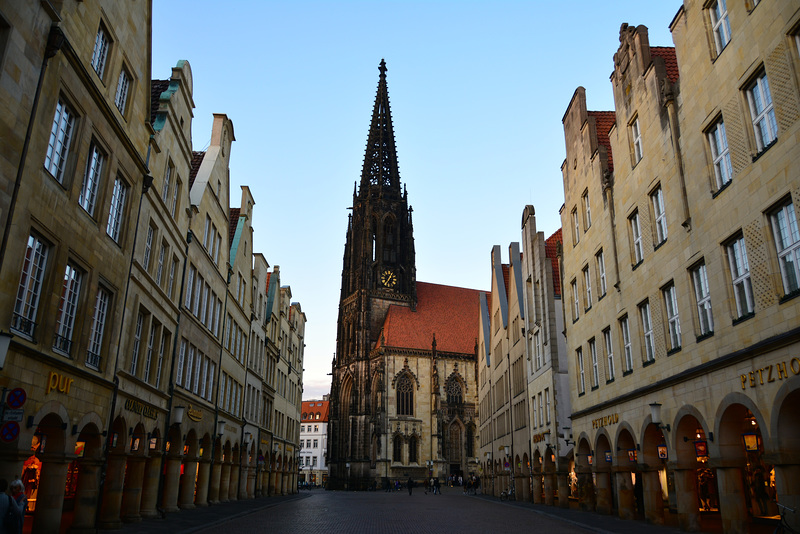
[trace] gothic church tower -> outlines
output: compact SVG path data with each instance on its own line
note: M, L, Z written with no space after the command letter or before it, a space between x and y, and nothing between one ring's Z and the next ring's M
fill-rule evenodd
M401 188L386 78L386 65L382 59L378 87L370 126L360 183L354 191L352 209L348 222L343 264L337 335L336 353L333 360L328 449L329 488L366 489L374 476L375 460L381 451L371 450L374 436L381 434L381 412L384 408L381 392L385 372L380 350L371 351L378 341L390 304L416 308L416 277L412 219L405 189Z

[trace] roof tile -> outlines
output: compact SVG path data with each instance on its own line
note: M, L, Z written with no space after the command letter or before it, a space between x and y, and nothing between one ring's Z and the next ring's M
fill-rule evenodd
M563 242L562 235L562 230L560 227L555 233L545 240L545 256L551 259L551 262L553 274L553 287L555 296L560 297L562 293L561 288L560 272L559 268L557 255L558 245Z

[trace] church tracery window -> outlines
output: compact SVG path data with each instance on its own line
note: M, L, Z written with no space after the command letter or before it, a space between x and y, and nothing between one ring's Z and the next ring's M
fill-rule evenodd
M413 416L413 385L411 377L405 372L397 381L395 386L397 398L397 411L398 415Z
M447 403L453 405L458 405L462 404L463 400L463 393L460 381L454 376L449 379L448 380L446 388Z

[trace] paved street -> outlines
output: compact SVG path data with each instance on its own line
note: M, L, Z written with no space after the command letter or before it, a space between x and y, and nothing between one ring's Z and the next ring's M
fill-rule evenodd
M416 534L524 532L534 529L551 534L610 533L637 534L642 532L668 534L678 534L678 529L648 525L640 521L623 521L617 518L526 503L502 502L493 497L463 495L460 488L445 488L442 496L427 494L417 487L410 498L407 491L387 493L381 492L339 492L320 490L303 491L298 495L233 502L171 514L164 520L149 520L141 523L125 525L121 532L125 534L143 533L154 534L218 534L222 529L234 532L262 532L279 533L300 532L304 534L327 533L412 533Z

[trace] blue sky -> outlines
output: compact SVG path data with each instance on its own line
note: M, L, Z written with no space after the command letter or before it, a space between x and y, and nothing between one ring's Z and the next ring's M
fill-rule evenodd
M347 217L355 183L359 181L381 59L385 59L401 179L413 210L418 281L489 290L491 281L490 256L492 245L500 244L506 263L509 243L520 240L521 215L526 203L535 205L538 229L548 236L559 228L563 191L560 168L565 156L562 117L577 86L585 86L590 110L614 110L610 77L622 23L648 26L651 46L673 46L668 26L682 4L678 0L650 1L633 0L540 2L536 1L378 1L235 1L223 3L200 0L156 0L153 4L153 78L167 79L178 60L189 60L194 76L195 114L192 131L195 151L205 149L210 141L212 113L225 113L233 121L236 139L231 151L231 198L238 202L240 185L248 185L254 196L254 251L263 253L271 266L280 265L282 284L290 286L307 317L303 399L319 398L330 389L328 373L335 348L337 315Z

